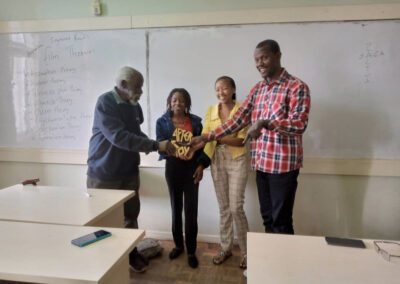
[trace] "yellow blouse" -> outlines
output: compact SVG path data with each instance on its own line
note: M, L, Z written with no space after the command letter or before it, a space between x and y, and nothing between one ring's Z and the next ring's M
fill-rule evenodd
M204 122L203 127L202 134L208 133L216 128L222 124L222 122L219 116L219 103L208 108ZM231 154L233 159L234 159L245 154L247 150L245 146L231 146L227 145L228 148ZM217 143L217 141L211 141L206 144L204 150L205 154L211 159L213 157ZM237 132L226 136L229 137L245 138L248 127L246 127ZM235 100L235 105L233 109L232 109L230 113L229 118L231 118L241 105Z

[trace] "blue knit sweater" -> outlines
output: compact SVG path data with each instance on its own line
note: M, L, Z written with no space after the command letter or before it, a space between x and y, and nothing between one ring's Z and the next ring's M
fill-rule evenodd
M158 143L150 139L141 131L140 126L143 121L143 114L140 105L133 105L122 100L114 90L101 95L98 99L95 109L92 136L89 143L88 166L87 175L102 180L118 180L132 175L138 173L138 169L140 162L139 152L145 152L156 151L158 148Z

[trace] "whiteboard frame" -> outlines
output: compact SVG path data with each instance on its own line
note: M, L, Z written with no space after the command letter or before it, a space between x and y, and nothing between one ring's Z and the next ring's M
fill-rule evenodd
M111 17L68 19L25 21L6 21L0 22L0 34L6 33L66 31L116 29L195 26L208 26L238 24L247 24L305 22L347 21L400 19L400 3L353 5L339 6L307 7L294 7L269 9L190 13L149 15L139 15ZM322 158L304 157L304 168L300 171L304 174L358 175L367 176L400 176L400 160L374 159L354 159ZM20 162L39 163L72 164L82 165L86 164L87 150L32 149L18 148L0 148L0 162ZM164 163L159 161L157 153L152 153L148 155L142 155L142 167L164 167Z

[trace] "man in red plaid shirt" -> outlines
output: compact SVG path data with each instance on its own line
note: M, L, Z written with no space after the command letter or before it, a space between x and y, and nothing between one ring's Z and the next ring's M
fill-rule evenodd
M291 75L280 64L281 55L280 48L277 42L271 39L260 42L257 46L254 53L254 57L257 68L264 80L260 81L254 86L241 106L231 119L211 132L194 138L191 143L193 149L203 146L205 142L218 139L228 134L236 132L251 123L244 143L251 138L251 167L256 170L256 179L261 213L266 232L294 234L292 215L299 171L303 159L302 136L307 126L310 107L310 94L308 86L299 79Z

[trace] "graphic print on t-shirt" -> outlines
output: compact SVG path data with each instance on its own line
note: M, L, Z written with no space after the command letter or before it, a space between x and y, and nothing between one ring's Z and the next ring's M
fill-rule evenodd
M176 148L176 156L185 156L189 152L190 146L181 146L177 144L186 144L190 142L193 136L192 132L179 128L175 128L175 130L173 133L171 142Z

